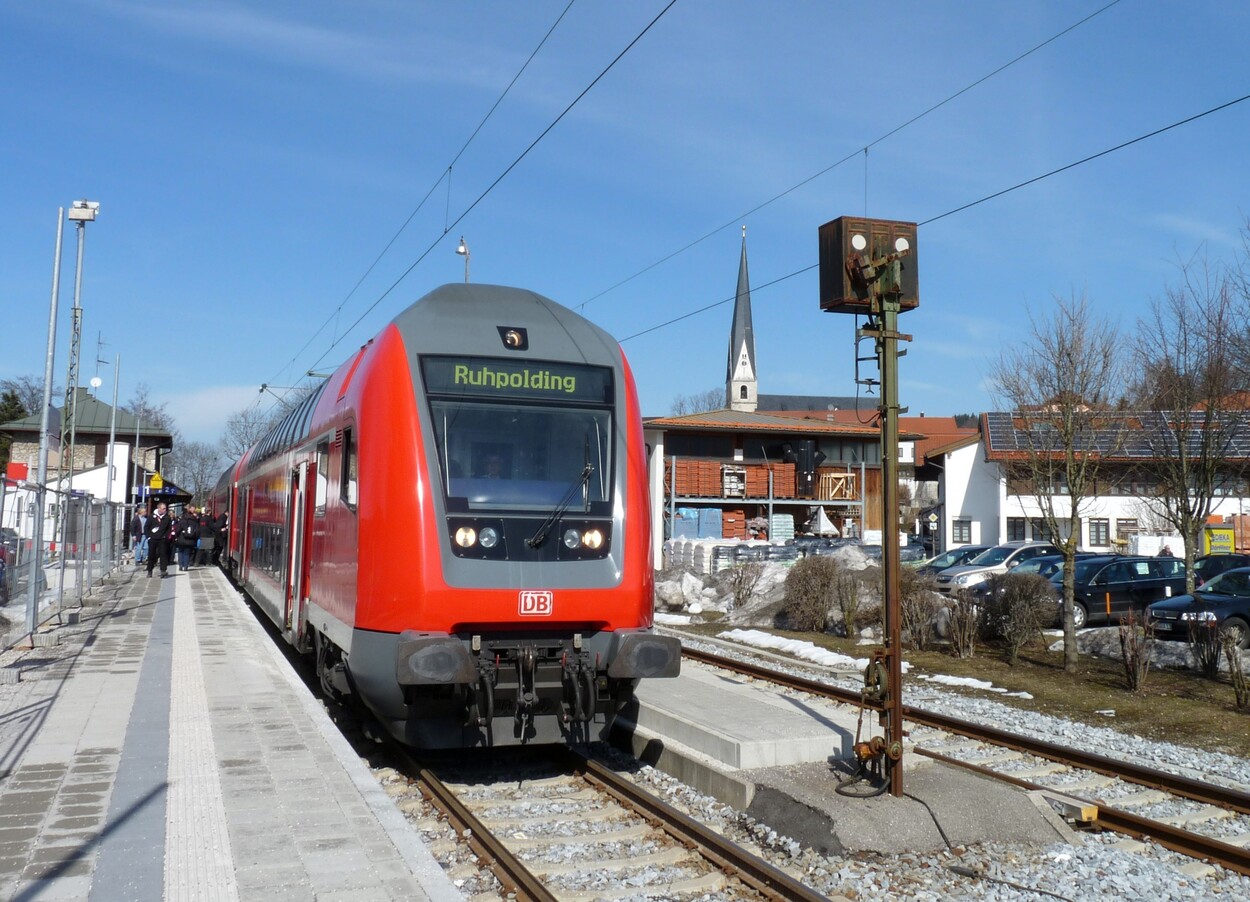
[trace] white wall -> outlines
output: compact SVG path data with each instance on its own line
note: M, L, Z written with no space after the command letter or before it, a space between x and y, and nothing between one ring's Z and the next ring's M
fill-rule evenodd
M994 544L1000 541L1000 480L997 466L985 461L982 443L977 442L948 453L944 458L942 476L939 492L943 508L941 548L945 550L957 546L953 539L953 522L958 519L970 519L972 523L972 544Z

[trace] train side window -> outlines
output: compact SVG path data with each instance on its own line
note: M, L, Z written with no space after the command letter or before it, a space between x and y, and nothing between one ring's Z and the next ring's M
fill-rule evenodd
M352 429L345 429L343 435L343 445L342 470L340 484L340 491L342 499L354 510L358 499L358 472L357 449L354 439L354 433Z
M329 456L329 441L324 441L318 444L316 452L316 467L314 476L315 488L315 508L314 515L324 517L326 509L328 490Z

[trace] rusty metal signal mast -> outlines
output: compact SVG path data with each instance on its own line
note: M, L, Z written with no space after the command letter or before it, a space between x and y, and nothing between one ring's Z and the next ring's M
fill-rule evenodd
M873 739L862 753L884 757L891 796L903 796L903 742L902 661L899 594L900 558L898 519L898 358L906 353L898 351L898 341L911 341L911 336L897 332L899 313L919 306L915 223L850 217L841 217L819 227L820 303L821 311L867 316L867 324L856 332L856 347L861 338L874 339L880 379L882 460L882 562L886 636L883 648L877 651L865 674L865 700L880 711L880 725L885 728L885 740Z

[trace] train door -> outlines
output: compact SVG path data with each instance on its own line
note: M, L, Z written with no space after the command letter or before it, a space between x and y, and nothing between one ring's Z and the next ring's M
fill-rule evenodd
M307 553L310 523L307 513L308 505L308 495L307 488L310 477L310 464L305 460L291 471L288 526L288 534L291 538L285 592L285 629L292 644L299 646L304 629L305 611L307 599L308 561Z
M240 489L240 505L242 516L239 525L239 570L238 577L240 581L246 581L249 575L252 555L251 521L252 517L253 491L251 485Z

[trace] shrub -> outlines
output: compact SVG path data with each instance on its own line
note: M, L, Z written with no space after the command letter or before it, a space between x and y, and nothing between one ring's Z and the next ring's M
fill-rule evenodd
M1197 670L1205 677L1213 680L1218 677L1222 646L1221 637L1214 621L1188 620L1188 639Z
M989 580L987 597L983 600L982 635L988 640L1002 641L1008 663L1014 665L1022 648L1041 637L1041 631L1055 619L1055 596L1049 580L1035 574L1008 574L993 575Z
M860 595L861 582L854 573L843 569L838 569L834 574L834 580L832 589L837 607L840 611L845 635L849 638L855 634L859 621Z
M784 585L785 596L782 609L782 614L789 628L800 631L823 632L827 628L830 610L835 600L835 587L839 568L836 562L829 557L815 556L798 560L787 574Z
M764 564L760 562L749 561L733 566L729 571L727 579L732 595L734 609L738 609L746 605L751 599L764 573Z
M1250 707L1250 686L1248 686L1239 647L1238 639L1233 635L1221 634L1220 641L1229 664L1230 680L1234 689L1236 705L1238 709L1244 710Z
M934 627L935 621L943 606L943 600L933 592L931 581L909 568L902 568L899 585L900 628L903 634L903 644L917 650L927 650L937 636Z
M1139 617L1131 608L1126 616L1120 621L1119 634L1123 663L1129 690L1136 692L1142 690L1152 659L1152 649L1151 642L1154 637L1154 627L1146 620Z
M982 615L981 606L974 597L966 591L961 590L952 596L948 605L949 634L952 654L960 658L969 658L975 655L976 641L980 631Z

